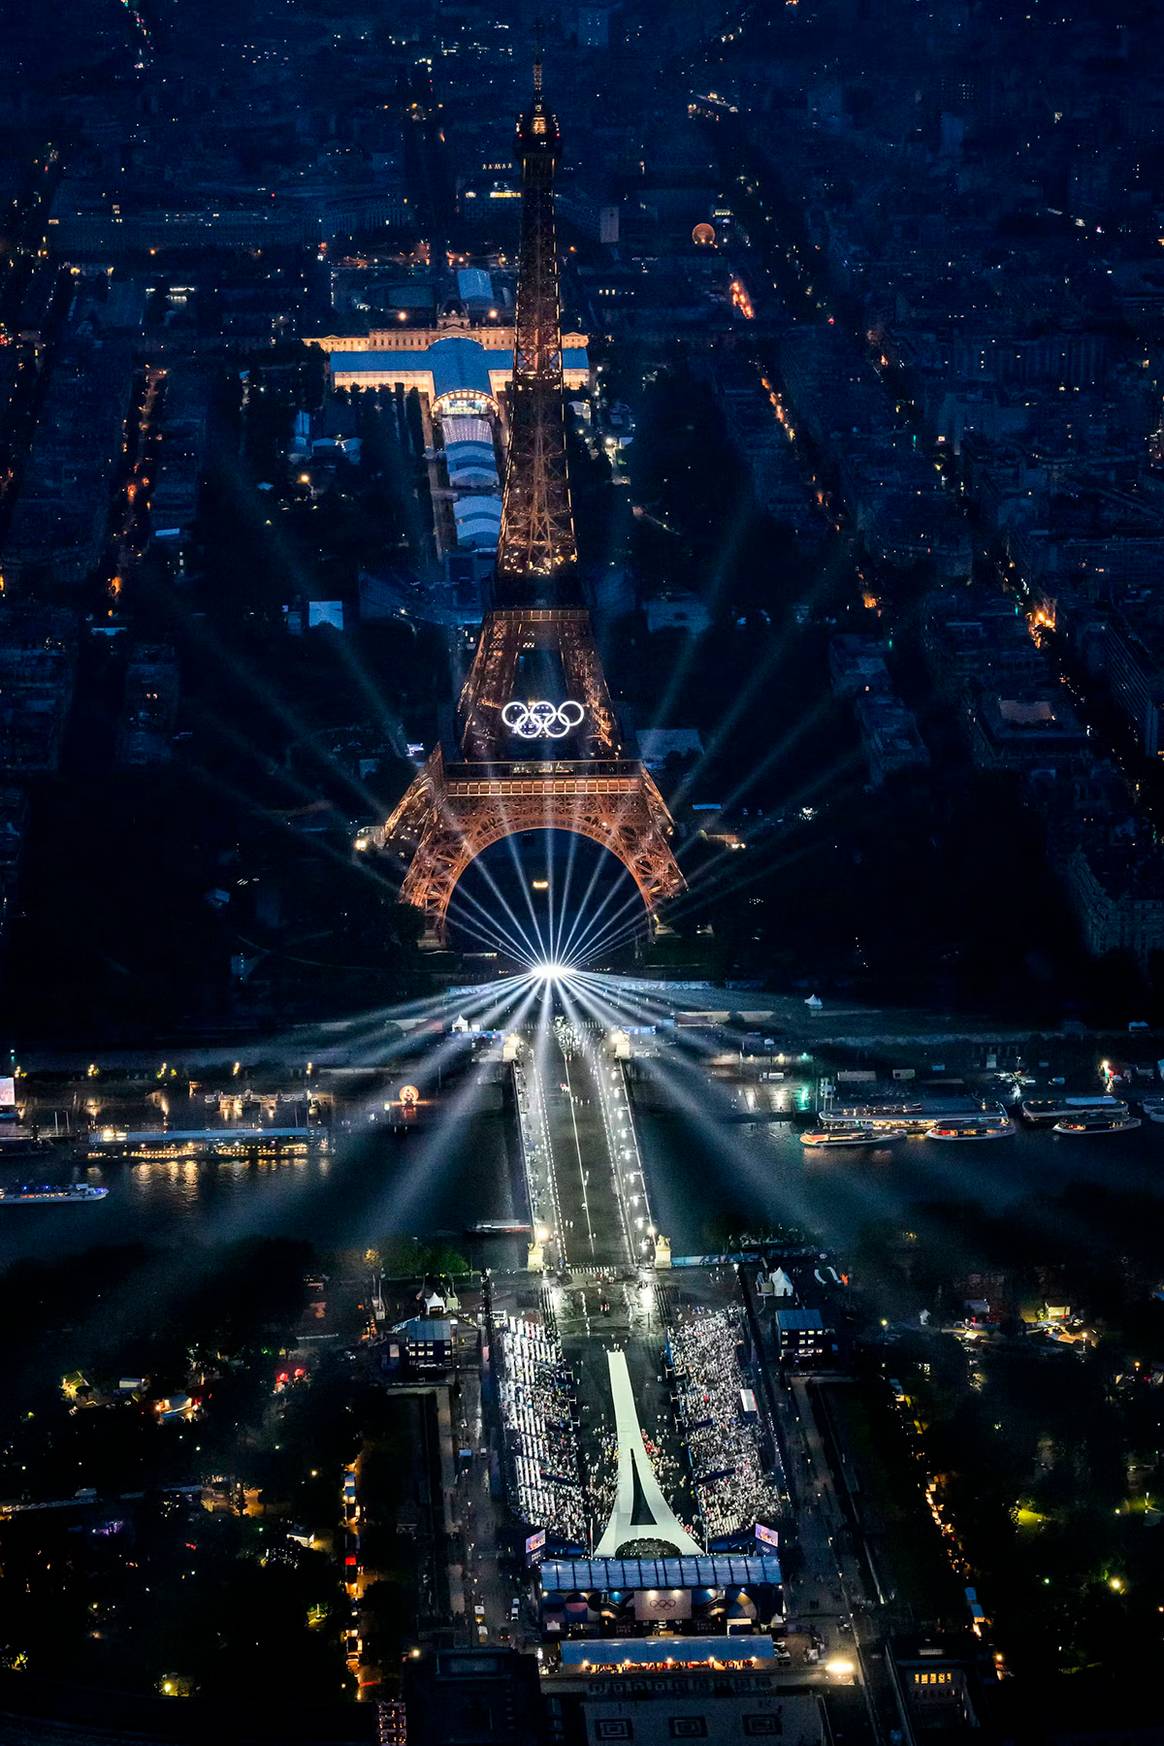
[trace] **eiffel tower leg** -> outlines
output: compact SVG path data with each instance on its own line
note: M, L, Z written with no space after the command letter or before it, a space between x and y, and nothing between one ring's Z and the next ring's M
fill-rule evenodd
M423 912L427 925L425 944L435 946L445 942L448 908L457 883L471 861L502 838L539 830L558 830L587 837L615 855L634 879L643 901L652 935L659 930L658 905L683 889L683 879L667 841L670 821L657 790L642 766L624 764L606 796L577 792L586 780L573 774L539 780L533 790L523 778L495 772L475 778L458 778L450 791L439 746L383 829L383 846L408 862L400 897Z

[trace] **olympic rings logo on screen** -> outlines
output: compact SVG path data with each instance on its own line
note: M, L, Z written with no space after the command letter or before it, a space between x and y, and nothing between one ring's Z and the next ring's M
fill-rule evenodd
M524 739L532 740L541 738L562 739L581 725L585 714L582 704L574 700L568 700L556 705L547 699L527 702L515 699L505 705L502 711L502 720L507 729Z

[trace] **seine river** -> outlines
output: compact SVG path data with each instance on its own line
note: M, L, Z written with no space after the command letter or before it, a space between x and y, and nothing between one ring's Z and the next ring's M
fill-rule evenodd
M436 1119L407 1132L338 1133L330 1149L293 1160L105 1162L88 1170L88 1180L106 1182L111 1192L101 1204L0 1209L0 1266L20 1256L48 1255L103 1242L140 1242L182 1247L264 1234L308 1238L324 1250L365 1248L393 1235L440 1233L475 1260L502 1266L518 1259L522 1245L514 1239L473 1240L465 1234L477 1220L525 1216L505 1116L497 1108ZM944 1144L914 1139L881 1149L805 1153L795 1129L781 1124L712 1124L701 1109L664 1108L641 1092L635 1101L655 1223L671 1236L675 1254L702 1252L726 1232L796 1224L842 1250L869 1218L899 1218L912 1202L975 1199L997 1211L1020 1200L1057 1194L1072 1181L1095 1182L1126 1190L1164 1192L1164 1128L1147 1124L1125 1135L1074 1138L1029 1129L996 1143ZM21 1181L19 1167L4 1165L4 1182Z
M0 1266L20 1256L47 1255L100 1243L138 1243L189 1246L264 1235L306 1238L325 1250L366 1248L390 1236L441 1233L479 1258L484 1249L466 1244L465 1230L480 1219L523 1216L511 1165L506 1124L501 1112L489 1110L466 1120L435 1121L400 1133L334 1134L330 1148L300 1155L212 1161L104 1162L80 1172L82 1180L108 1185L109 1195L99 1203L41 1207L23 1205L0 1209ZM3 1182L67 1177L67 1171L4 1165Z
M1083 1137L1062 1136L1045 1129L1020 1128L1013 1137L992 1142L940 1143L917 1137L887 1147L807 1152L793 1127L771 1125L723 1129L717 1141L701 1124L685 1123L670 1114L652 1112L640 1118L640 1140L648 1168L656 1224L673 1235L675 1253L700 1251L709 1237L725 1229L756 1231L763 1222L799 1226L842 1250L871 1219L907 1220L911 1204L973 1200L998 1213L1020 1201L1054 1197L1072 1182L1100 1183L1114 1189L1164 1194L1164 1126L1144 1125L1128 1134Z

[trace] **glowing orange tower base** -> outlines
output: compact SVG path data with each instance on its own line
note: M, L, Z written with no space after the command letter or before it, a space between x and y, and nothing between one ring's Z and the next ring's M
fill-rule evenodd
M662 901L682 890L684 882L668 842L672 820L650 773L636 760L516 761L490 766L446 762L439 744L385 825L380 838L383 847L410 859L400 896L424 913L432 939L443 940L450 900L458 880L474 857L504 837L531 830L556 829L583 835L612 851L629 871L651 916Z
M554 829L583 835L614 852L634 879L649 914L685 885L668 840L674 826L654 779L638 760L623 755L616 719L586 609L577 607L499 609L487 614L460 701L458 725L460 757L451 762L439 744L377 836L380 846L408 864L400 896L424 912L431 936L443 939L449 903L460 876L475 857L503 837L533 830ZM562 741L562 757L543 739L522 758L520 737L507 730L501 712L515 691L519 660L534 655L550 658L560 667L569 695L577 699L584 724Z

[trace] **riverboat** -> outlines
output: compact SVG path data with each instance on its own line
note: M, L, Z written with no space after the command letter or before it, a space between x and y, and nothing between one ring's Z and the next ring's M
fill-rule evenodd
M907 1136L904 1128L879 1129L869 1126L855 1127L833 1127L803 1131L800 1137L801 1145L812 1149L851 1146L877 1146L904 1140Z
M819 1129L874 1131L880 1133L903 1131L907 1134L925 1134L935 1126L978 1125L985 1121L999 1123L1007 1119L1006 1112L1000 1103L966 1095L938 1098L894 1097L863 1100L842 1105L830 1100L819 1107L815 1115Z
M1095 1135L1125 1132L1137 1129L1142 1125L1140 1119L1125 1112L1122 1116L1092 1112L1084 1112L1062 1119L1054 1124L1054 1132L1067 1135Z
M46 1185L26 1185L9 1188L0 1188L0 1208L21 1205L45 1205L90 1203L104 1199L109 1191L104 1185L85 1184Z
M1117 1117L1128 1114L1128 1105L1120 1099L1109 1095L1090 1094L1065 1096L1046 1099L1025 1099L1019 1106L1025 1120L1036 1125L1043 1124L1052 1125L1061 1120L1071 1120L1090 1112Z
M939 1123L927 1130L925 1137L930 1140L946 1142L967 1142L990 1141L1013 1137L1016 1131L1014 1123L1009 1120L990 1119L975 1121L970 1120Z

